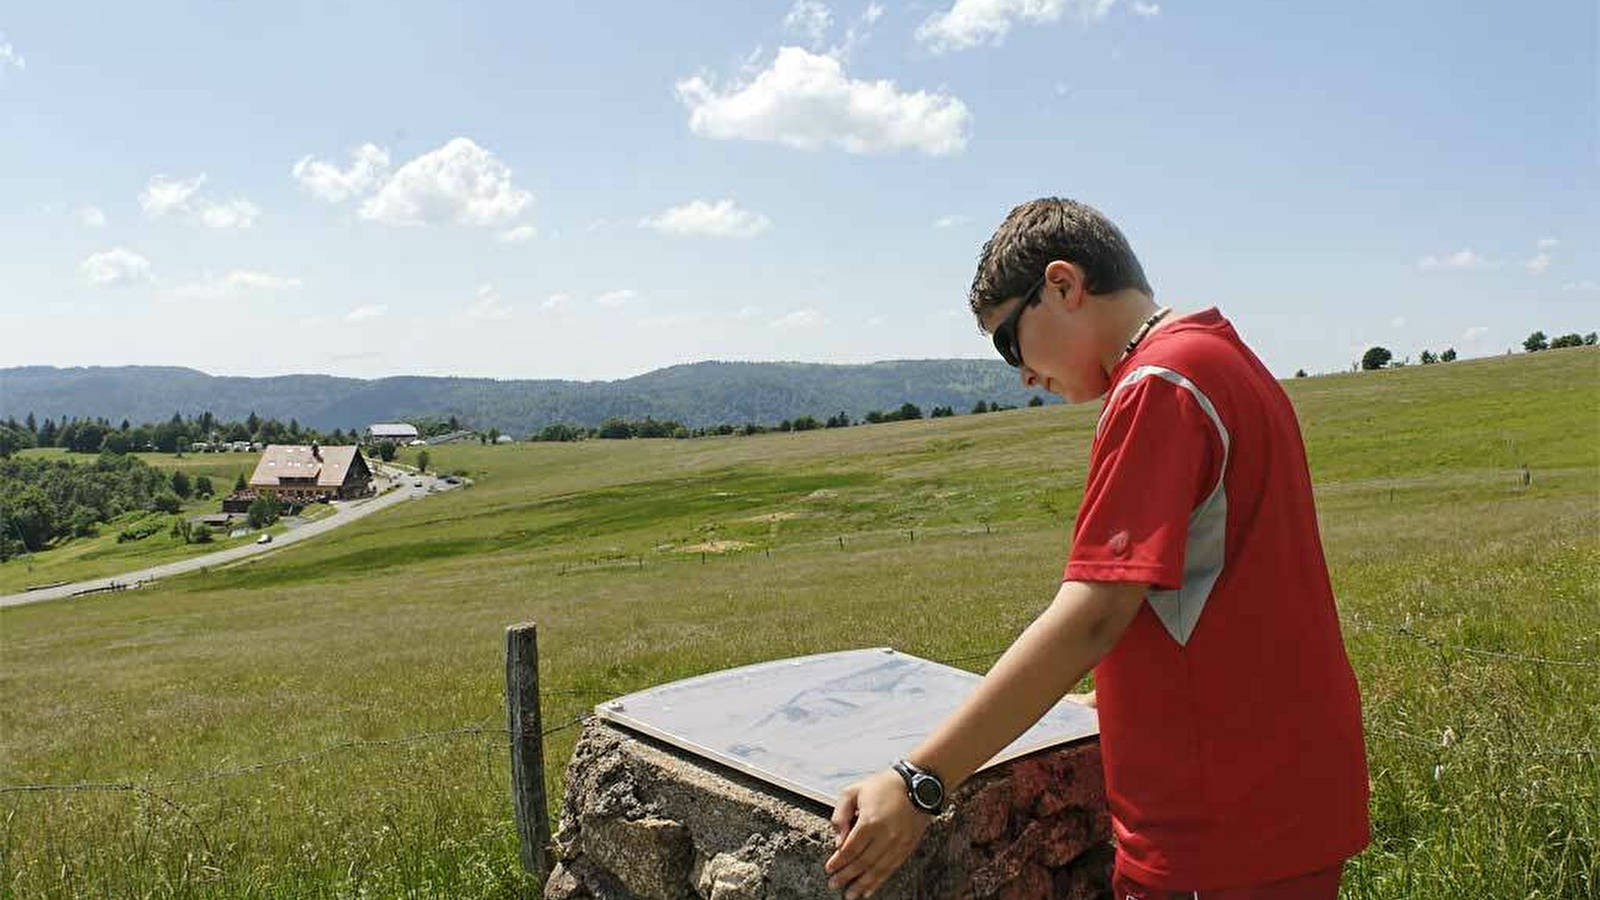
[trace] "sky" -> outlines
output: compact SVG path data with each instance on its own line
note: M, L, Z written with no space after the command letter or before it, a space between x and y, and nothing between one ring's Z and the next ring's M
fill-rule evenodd
M701 359L830 361L993 356L965 304L979 248L1013 205L1041 196L1073 197L1104 211L1127 234L1162 302L1182 313L1218 306L1275 373L1342 371L1375 343L1404 357L1453 345L1464 357L1503 353L1536 328L1554 334L1600 328L1596 12L1592 1L1319 3L1069 0L489 3L59 3L0 5L0 365L182 365L217 374L447 375L608 380Z

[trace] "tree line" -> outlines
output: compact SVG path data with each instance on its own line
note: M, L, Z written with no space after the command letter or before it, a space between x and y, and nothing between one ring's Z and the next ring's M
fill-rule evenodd
M215 490L208 476L191 477L180 469L169 473L150 466L137 457L105 453L89 465L66 460L17 457L0 459L0 561L24 551L36 552L61 539L95 534L99 526L128 512L178 513L185 498L211 496Z
M1522 342L1524 350L1531 353L1549 349L1559 349L1568 347L1595 346L1600 340L1600 333L1591 332L1586 335L1570 333L1551 339L1542 331L1534 331ZM1410 357L1396 360L1392 351L1382 346L1373 346L1365 351L1359 363L1360 368L1365 371L1402 367L1410 364ZM1453 362L1457 357L1456 350L1452 347L1436 354L1428 347L1420 351L1418 362L1423 365ZM1296 373L1297 377L1305 377L1304 369Z
M354 444L360 436L353 428L349 433L339 428L329 432L303 427L293 418L286 424L275 418L262 419L253 413L241 421L221 421L207 411L195 417L185 417L176 412L165 422L134 424L125 419L117 426L105 418L63 418L60 422L48 417L40 423L31 411L21 422L13 416L0 423L0 457L6 457L21 449L57 447L78 453L182 452L197 443L302 444L313 442L331 445Z
M564 423L550 424L527 439L536 442L568 442L592 439L666 438L687 439L714 436L747 436L769 433L787 433L921 419L925 417L922 408L907 401L892 411L870 410L858 421L843 411L823 419L808 414L791 419L784 419L774 425L751 422L736 425L728 423L692 428L672 420L658 420L648 416L640 420L612 417L591 428ZM1014 409L1014 406L979 400L971 410L971 415ZM926 418L952 417L957 414L950 406L934 406ZM1032 408L1044 405L1044 399L1036 395L1026 404Z

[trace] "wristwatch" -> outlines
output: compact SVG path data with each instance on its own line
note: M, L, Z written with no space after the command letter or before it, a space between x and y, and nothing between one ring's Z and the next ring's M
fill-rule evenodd
M906 760L900 759L892 766L905 782L908 795L913 805L924 812L934 815L939 813L945 801L945 789L942 780L936 775L920 768Z

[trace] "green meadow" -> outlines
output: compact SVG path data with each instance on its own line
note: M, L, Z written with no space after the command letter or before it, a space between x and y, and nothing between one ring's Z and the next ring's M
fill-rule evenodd
M399 506L283 552L129 593L0 609L0 785L79 785L80 790L0 792L0 889L7 897L536 897L519 870L504 733L503 628L515 622L538 622L549 795L556 809L579 717L605 697L694 674L773 658L882 644L982 671L1054 595L1081 489L1097 409L1054 407L752 438L431 447L432 468L470 473L474 486ZM1325 545L1365 705L1375 841L1347 870L1347 898L1590 898L1600 889L1600 351L1577 349L1289 382L1309 448Z

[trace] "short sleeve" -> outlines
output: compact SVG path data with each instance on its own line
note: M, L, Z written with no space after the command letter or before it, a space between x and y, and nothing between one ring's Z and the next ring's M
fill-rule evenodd
M1146 583L1162 591L1181 587L1190 516L1218 484L1225 453L1220 427L1191 382L1166 370L1155 370L1127 384L1114 394L1103 413L1091 455L1089 478L1077 521L1064 580Z

